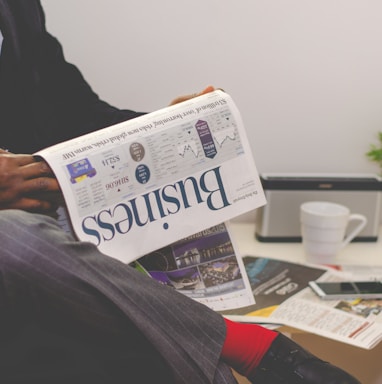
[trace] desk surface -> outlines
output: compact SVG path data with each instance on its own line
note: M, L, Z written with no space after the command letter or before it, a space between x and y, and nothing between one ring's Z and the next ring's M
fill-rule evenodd
M324 338L320 336L302 332L293 332L289 335L300 344L321 358L341 367L353 374L364 384L382 384L382 367L380 362L382 353L382 343L378 344L373 350L365 350L342 343ZM293 262L299 262L303 263L305 259L303 248L301 243L271 243L259 242L255 237L255 225L250 223L231 221L231 228L235 245L242 256L248 255L282 259ZM336 264L343 265L375 265L382 266L382 231L380 231L378 242L358 242L352 243L345 247L338 255ZM239 383L247 383L246 379Z
M305 262L305 257L303 248L301 243L277 243L259 242L255 237L255 224L231 221L231 227L235 244L242 256L248 255L282 259L293 262ZM336 264L341 265L377 265L382 266L382 229L376 242L357 242L351 243L341 250L338 255Z

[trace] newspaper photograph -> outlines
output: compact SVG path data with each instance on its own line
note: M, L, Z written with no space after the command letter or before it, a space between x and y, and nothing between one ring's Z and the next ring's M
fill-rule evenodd
M350 300L321 300L308 285L310 280L327 281L345 281L349 279L350 268L343 268L347 271L342 273L341 268L334 269L287 262L280 260L246 256L243 259L255 300L255 305L221 312L226 316L235 320L246 322L258 322L285 325L365 349L370 349L377 345L382 339L382 300L364 300L360 299ZM352 272L353 281L358 279L355 268ZM374 280L376 276L375 271L369 280ZM366 275L362 273L362 280L366 279Z
M137 261L147 274L161 283L169 286L177 290L181 293L207 306L216 311L226 310L251 305L255 302L242 259L238 253L229 231L229 222L220 224L197 233L142 257Z
M63 193L73 229L78 239L95 243L101 252L125 262L130 262L159 248L245 213L265 204L265 198L240 114L231 97L221 90L210 93L50 147L36 153L47 161L57 178Z

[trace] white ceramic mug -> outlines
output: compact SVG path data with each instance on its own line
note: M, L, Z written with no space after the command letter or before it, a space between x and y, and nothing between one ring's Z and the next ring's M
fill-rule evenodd
M350 212L349 208L343 205L330 202L320 201L310 201L302 204L300 208L300 216L302 240L306 256L308 262L322 264L335 264L335 258L339 251L358 235L367 224L367 218L363 215ZM354 222L354 227L347 235L346 232L350 222Z

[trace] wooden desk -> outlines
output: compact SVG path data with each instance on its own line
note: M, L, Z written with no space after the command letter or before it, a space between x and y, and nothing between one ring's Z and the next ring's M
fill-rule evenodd
M280 330L289 336L301 345L322 359L328 361L342 368L356 376L363 384L382 384L382 366L381 362L382 350L382 342L371 350L365 350L319 336L308 333L287 327ZM255 225L247 222L233 221L231 227L236 245L242 256L249 255L281 259L293 262L304 262L305 258L303 249L301 243L266 243L257 241L255 237ZM378 242L362 243L351 243L339 253L336 264L367 265L375 265L382 266L382 232L381 230ZM239 383L249 383L246 380L239 377Z

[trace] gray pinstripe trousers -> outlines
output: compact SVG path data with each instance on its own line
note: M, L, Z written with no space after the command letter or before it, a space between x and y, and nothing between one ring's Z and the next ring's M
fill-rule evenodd
M45 216L14 210L0 211L0 270L1 274L0 297L0 344L8 345L8 353L12 348L12 336L19 335L18 330L27 319L42 328L46 328L62 336L77 338L95 350L105 349L107 355L118 355L119 362L127 367L135 361L127 357L139 352L143 357L157 354L159 359L163 359L174 383L237 383L228 366L218 359L225 336L225 325L221 316L208 308L149 278L115 259L102 255L93 245L76 241L59 227L55 220ZM143 359L145 369L155 374L155 367L150 367L150 359ZM20 336L17 342L22 349Z

